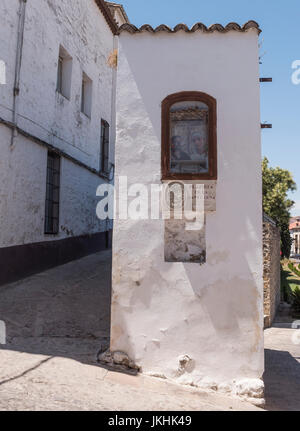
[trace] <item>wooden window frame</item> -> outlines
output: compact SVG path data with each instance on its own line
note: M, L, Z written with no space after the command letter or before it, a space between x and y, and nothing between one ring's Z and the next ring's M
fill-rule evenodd
M163 100L162 105L162 134L161 157L162 180L217 180L217 171L218 167L217 158L217 103L216 99L206 93L195 91L188 92L181 92L170 95ZM172 105L179 102L188 102L190 101L195 101L204 103L208 106L209 112L209 129L208 133L209 141L209 172L196 174L194 173L176 173L170 172L170 132L171 128L170 119L170 110Z

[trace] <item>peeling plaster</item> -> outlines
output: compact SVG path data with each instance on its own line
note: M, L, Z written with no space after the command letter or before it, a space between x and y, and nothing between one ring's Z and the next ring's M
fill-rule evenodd
M261 195L259 87L257 32L250 30L246 33L208 34L195 33L187 35L183 33L153 35L146 33L135 37L125 33L121 33L118 66L117 109L116 176L128 176L128 184L141 183L147 186L160 177L161 161L161 101L168 95L176 92L196 89L216 97L218 105L218 175L216 199L211 201L217 211L206 216L205 246L201 236L193 237L192 244L199 251L193 251L179 229L167 231L167 251L174 262L165 262L165 220L115 220L113 243L113 287L111 351L124 351L145 373L173 380L183 384L229 392L257 403L262 403L263 389L262 377L264 364L263 336L262 279L262 226ZM198 258L200 252L206 250L206 262L201 265L190 262L192 253ZM177 250L186 262L178 262ZM245 172L245 160L248 168Z

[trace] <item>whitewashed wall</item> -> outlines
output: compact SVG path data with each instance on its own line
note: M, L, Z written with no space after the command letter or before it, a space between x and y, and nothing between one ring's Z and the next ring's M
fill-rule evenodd
M6 247L43 241L49 241L87 234L91 234L107 230L107 223L98 221L95 209L98 202L96 195L96 190L99 184L103 182L99 177L64 158L61 159L60 221L60 231L58 235L44 235L44 221L46 185L47 150L33 142L19 135L16 141L16 146L12 152L9 148L11 133L9 129L0 125L0 151L1 155L0 162L0 170L3 181L0 188L0 205L1 247Z
M114 133L115 113L112 100L113 70L107 66L107 58L114 48L114 37L102 14L93 0L27 0L18 113L18 126L27 132L55 146L94 169L99 169L101 117L111 124L111 162L114 156ZM10 148L10 134L3 125L0 129L1 160L0 181L0 193L6 203L6 208L1 203L0 247L42 241L55 238L42 235L44 228L45 194L47 151L19 135L14 148ZM61 225L65 227L55 239L68 237L67 231L72 231L76 235L96 232L104 229L104 225L97 221L95 214L96 204L95 194L96 188L103 180L68 161L62 159L61 182ZM12 122L12 100L16 53L19 0L0 0L0 60L5 61L7 85L0 85L0 117ZM68 101L56 92L57 78L57 67L60 44L64 47L73 58L71 97ZM92 111L91 120L81 113L81 83L83 70L93 82ZM10 159L10 164L2 163L5 158Z
M128 176L128 184L141 183L147 185L161 182L161 102L167 95L181 91L202 91L216 98L218 106L218 157L217 212L207 215L206 237L207 245L207 263L202 266L192 263L164 263L164 224L163 220L133 221L116 220L114 225L112 326L111 351L124 351L145 373L175 379L182 383L231 391L250 399L262 397L263 351L263 318L261 168L258 47L257 31L251 30L246 33L230 32L226 34L183 33L169 34L164 33L131 35L124 32L119 36L120 45L117 90L116 176ZM180 362L186 354L191 360L186 367L181 367Z

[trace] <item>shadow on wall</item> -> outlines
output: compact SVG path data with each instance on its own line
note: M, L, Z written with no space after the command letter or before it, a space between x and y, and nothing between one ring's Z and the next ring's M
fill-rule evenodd
M143 176L133 168L131 181L149 183L160 179L161 151L161 115L160 104L167 95L178 91L195 90L207 92L218 99L220 126L218 130L220 141L227 144L218 146L219 177L217 187L217 213L207 215L207 263L200 268L198 264L168 263L162 264L163 236L156 243L148 256L152 256L153 263L151 267L149 263L141 264L142 255L145 260L149 247L149 243L141 245L139 249L140 268L135 270L167 272L181 272L179 280L191 291L183 293L193 302L193 309L197 308L197 324L208 315L203 336L208 338L207 329L213 334L210 344L211 350L215 352L217 348L212 344L222 339L221 348L231 356L232 343L236 352L245 351L241 355L245 363L249 363L247 355L253 355L253 361L249 365L249 376L257 377L257 368L263 374L263 296L262 273L262 227L261 182L253 179L259 179L261 158L259 150L253 155L253 147L240 144L245 141L243 123L248 121L246 114L244 120L239 112L245 105L230 103L236 105L229 116L226 111L226 96L221 100L206 87L189 88L192 81L185 76L181 83L176 80L161 84L161 79L155 80L155 74L160 74L160 69L148 69L146 75L151 73L151 81L143 72L150 60L136 55L134 50L126 49L126 43L121 47L123 54L120 58L120 69L125 74L118 79L122 89L128 96L126 100L126 112L135 112L134 116L119 115L119 139L126 137L127 153L123 151L118 175L128 174L128 166L142 166L145 160L149 160L149 165L144 167ZM123 350L127 346L129 356L135 359L138 348L128 342L126 335L126 320L132 321L129 312L141 313L141 307L146 301L145 314L152 320L150 310L155 310L158 325L161 319L170 333L178 329L184 336L184 324L177 319L168 318L170 313L161 309L161 304L154 303L160 298L162 303L188 302L182 296L182 288L178 294L174 286L171 290L171 275L159 292L150 296L150 289L154 290L154 284L161 276L160 272L148 282L143 278L137 287L123 276L122 282L129 283L128 294L132 297L127 308L118 304L119 298L116 298L116 311L117 329L113 332L115 344ZM249 160L258 169L251 173L252 177L245 175L245 160ZM126 235L136 237L136 224L132 224L130 228L126 225ZM179 351L175 343L168 355L173 358ZM125 97L122 93L120 110L123 115ZM240 118L242 123L238 128L231 118ZM158 345L165 338L161 335L154 337ZM125 259L120 264L125 268L129 268ZM163 88L155 88L148 82L157 82L157 86ZM152 334L156 332L146 328L145 333ZM187 276L182 278L182 270L183 266ZM138 256L132 256L132 262L136 260ZM203 349L207 351L208 347L204 344ZM142 120L137 122L136 116ZM234 360L230 367L234 368ZM155 167L152 171L148 167ZM168 301L164 298L169 295Z
M300 362L293 358L289 352L265 349L265 365L266 371L264 374L265 389L266 409L273 411L300 411Z
M199 280L195 280L190 267L184 267L196 296L201 297L200 302L205 311L209 316L214 329L221 335L227 335L229 330L232 337L241 337L244 341L245 333L245 326L242 328L242 323L249 325L248 329L253 331L253 327L256 323L254 318L256 317L258 326L257 330L259 338L256 341L260 343L261 339L261 327L259 319L259 314L257 306L258 300L258 293L255 284L255 280L244 280L238 277L234 277L228 280L220 279L210 284L205 286L205 282L200 285ZM253 345L253 351L257 350L257 346Z
M257 378L257 370L261 370L261 377L264 369L263 362L263 358L260 352L263 352L263 329L262 316L259 307L260 296L256 286L257 280L253 275L248 281L238 276L223 278L218 279L208 284L204 282L200 283L199 276L196 277L191 264L185 264L184 267L191 287L198 298L201 309L201 314L207 315L207 329L211 334L216 344L218 339L220 342L217 350L218 354L222 356L227 368L227 372L232 374L233 379L237 368L242 367L249 378ZM230 361L234 354L235 361ZM208 337L207 344L212 343ZM211 270L215 269L213 265L210 265ZM246 362L243 356L248 358ZM245 256L245 264L247 260Z
M9 247L0 248L0 286L14 282L57 266L62 265L90 254L105 250L111 246L111 231L101 232L89 235L84 235L62 239L51 240L38 243L33 243Z

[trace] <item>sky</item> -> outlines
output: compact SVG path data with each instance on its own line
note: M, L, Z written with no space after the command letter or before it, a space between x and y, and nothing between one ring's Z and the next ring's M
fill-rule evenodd
M291 172L298 186L298 190L290 194L290 198L296 202L291 215L300 215L300 176L299 161L300 125L300 85L293 84L292 76L295 71L291 65L298 59L300 68L300 0L157 0L119 0L125 8L131 22L136 25L150 24L156 26L163 23L173 27L179 23L184 23L190 26L197 22L202 22L208 26L215 23L226 24L233 21L241 25L250 20L257 21L263 31L260 37L262 61L260 77L273 77L273 83L261 83L261 122L273 123L273 129L262 129L262 155L268 157L271 166L287 169Z

